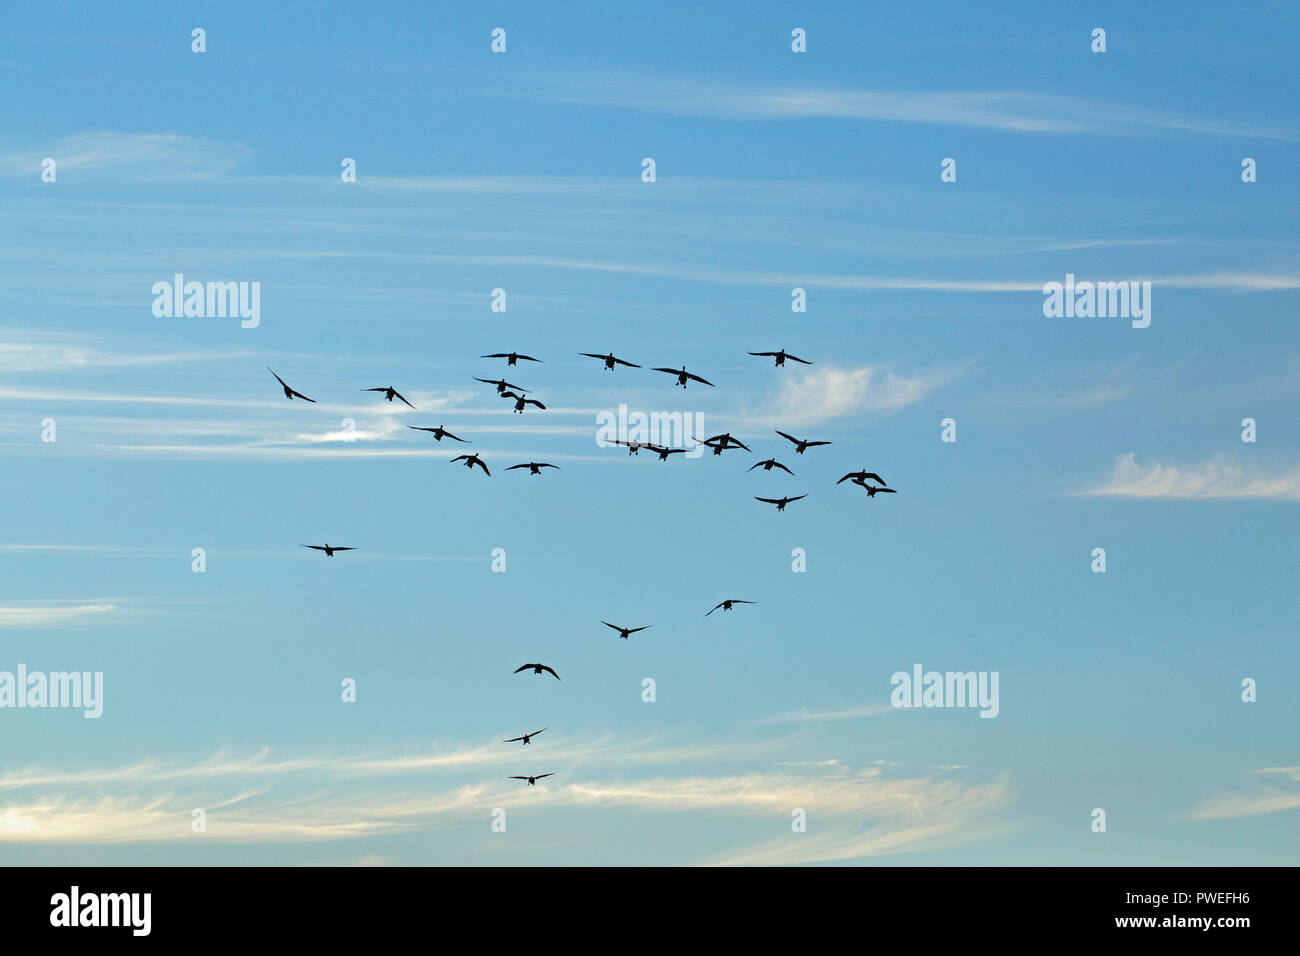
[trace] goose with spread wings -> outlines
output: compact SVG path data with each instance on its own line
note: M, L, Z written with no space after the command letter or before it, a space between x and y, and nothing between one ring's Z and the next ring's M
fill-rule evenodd
M514 413L522 413L525 409L526 405L534 405L543 410L547 407L538 400L528 399L523 396L512 391L500 392L500 397L514 400Z
M285 397L291 400L296 397L315 404L315 400L311 399L287 385L281 377L267 366L268 370L279 382L282 386L284 391Z
M481 356L484 358L506 358L508 367L517 365L517 361L521 359L534 362L541 362L543 361L531 356L509 351L508 353L493 353Z
M758 602L738 599L729 599L721 602L703 616L708 616L720 608L726 611L730 611L735 604L755 604Z
M767 503L771 503L777 506L776 510L780 512L784 511L787 504L802 499L808 495L804 494L799 496L789 497L784 497L777 499L755 496L755 500Z
M888 484L880 476L874 473L861 470L862 471L848 473L836 482L838 484L846 480L850 480L854 482L860 484L868 480L873 481L882 486Z
M362 391L375 392L379 392L383 393L386 400L391 403L396 397L415 410L415 407L391 385L387 387L379 387L362 389Z
M678 378L676 384L686 389L688 380L693 380L712 387L717 387L712 383L697 375L687 372L684 365L680 371L672 368L656 368L652 370L674 375Z
M508 778L511 779L527 780L527 786L534 786L537 780L554 775L553 772L534 776L524 775L514 775Z
M829 445L831 441L814 441L798 439L780 430L776 430L777 434L795 444L796 448L796 453L803 454L807 448L816 446Z
M774 357L775 361L775 367L783 367L787 358L788 359L804 364L814 364L787 353L783 349L775 352L750 352L750 356Z
M503 742L517 742L522 741L523 746L529 745L531 738L536 736L546 730L548 728L545 727L540 730L514 738L503 740Z
M615 357L612 353L604 355L593 353L579 353L580 355L601 360L604 364L604 370L613 370L616 364L634 368L641 368L641 366L629 362Z
M739 447L747 451L752 451L749 447L728 433L724 433L704 440L699 443L712 447L714 455L720 455L722 452L731 448Z
M441 426L435 428L419 426L408 426L409 429L426 431L433 434L435 440L440 441L445 437L464 443L468 443L467 441L458 437L451 433Z
M356 547L331 546L327 543L321 546L309 545L300 545L306 548L312 549L324 552L326 556L332 558L335 552L341 551L356 550Z
M506 471L527 468L532 475L541 475L541 468L553 468L560 471L559 466L548 463L527 462L508 467Z
M528 390L508 382L504 379L498 380L491 380L475 377L475 380L487 384L491 384L495 386L498 394L504 393L509 389L513 389L519 392L527 392Z
M461 455L451 459L451 463L453 463L464 460L466 467L471 469L476 465L482 468L486 475L490 476L490 471L484 461L476 453L472 455Z
M746 470L751 471L762 466L765 471L770 471L774 467L779 468L784 471L793 476L794 473L784 465L772 458L758 462Z
M514 670L515 674L531 669L535 675L540 675L544 672L548 672L558 680L561 679L554 669L547 665L540 663L527 663Z
M602 621L605 626L609 627L619 632L619 636L624 639L628 639L629 635L653 627L650 625L633 628L624 628L608 622Z

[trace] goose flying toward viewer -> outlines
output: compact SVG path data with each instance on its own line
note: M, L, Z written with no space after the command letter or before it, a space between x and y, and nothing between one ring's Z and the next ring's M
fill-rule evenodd
M311 399L290 387L272 370L267 366L268 370L279 382L282 386L284 391L285 397L291 400L296 397L315 404L315 400Z
M330 546L327 542L324 546L306 545L300 545L304 547L324 552L327 557L333 557L334 553L338 551L356 550L356 547Z
M526 355L514 352L507 353L494 353L480 356L486 358L506 358L508 366L515 366L520 359L535 362L541 362L542 360Z
M477 465L490 477L490 471L484 461L478 457L477 453L470 455L461 455L451 460L451 464L464 459L467 467L471 469Z
M508 389L514 389L520 392L527 392L528 390L508 382L503 379L499 380L491 380L475 377L476 381L494 385L498 393L503 393Z
M510 777L509 779L518 779L527 781L527 786L534 786L537 780L553 775L553 773L548 773L532 776L523 776L515 775Z
M793 472L785 466L772 458L758 462L746 470L751 471L761 466L765 471L769 471L774 467L779 468L784 471L793 476Z
M793 497L783 497L779 499L775 499L755 496L755 500L758 500L762 502L776 504L778 513L784 511L787 504L791 502L799 500L807 494Z
M625 628L606 622L602 621L605 626L609 627L619 632L619 636L624 639L628 638L630 634L653 627L649 625L635 628Z
M867 480L872 480L882 486L887 484L881 477L874 473L863 470L861 471L848 473L836 482L838 484L846 480L851 480L855 483L860 484Z
M803 454L807 448L811 447L831 444L831 441L817 441L801 440L779 430L775 430L777 434L790 441L796 445L796 453Z
M775 361L775 367L783 367L786 359L789 359L804 364L814 364L808 361L803 360L787 353L783 349L775 352L750 352L750 356L774 357Z
M530 743L530 739L548 729L544 727L540 730L514 738L507 739L502 742L517 742L522 741L522 744L526 746Z
M392 386L380 387L362 389L362 391L377 392L383 393L386 400L391 403L394 398L398 398L414 410L414 406Z
M542 463L531 462L527 463L523 463L508 467L506 470L512 470L528 468L531 475L541 475L541 468L553 468L559 470L559 466L547 463Z
M605 370L613 370L617 364L635 368L641 368L641 366L614 357L612 353L606 355L602 355L594 353L578 353L583 356L595 358L603 361Z
M523 396L510 391L500 392L500 397L514 400L514 412L521 413L525 410L525 406L530 404L535 405L544 411L547 407L538 400L524 398Z
M732 610L733 605L742 603L751 604L755 604L758 602L738 599L729 599L721 602L703 616L708 616L720 608L726 611Z
M544 672L548 672L558 680L560 680L559 676L554 669L547 665L540 663L526 663L515 670L514 673L517 674L531 668L535 675L540 675Z
M459 442L467 443L467 440L461 439L451 433L441 426L435 428L418 426L408 426L405 427L415 430L420 430L432 433L437 441L441 441L443 437L447 437Z
M712 387L716 387L712 383L701 377L687 372L684 365L681 370L669 368L655 368L653 370L674 375L678 378L676 384L686 389L688 380L693 380Z

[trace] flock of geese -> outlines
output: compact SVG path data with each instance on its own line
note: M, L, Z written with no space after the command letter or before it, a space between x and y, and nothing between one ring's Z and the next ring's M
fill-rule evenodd
M525 397L530 391L503 379L476 378L477 382L494 386L497 396L514 402L514 412L523 413L529 405L545 410L546 406L538 400ZM870 499L881 493L897 493L876 473L864 469L846 474L835 483L848 481L864 489ZM692 438L696 443L709 447L715 457L735 448L753 453L749 447L728 432L705 439ZM612 443L627 447L631 456L644 449L656 453L661 461L667 461L671 455L685 453L688 448L670 448L652 443L615 439ZM677 385L685 389L691 380L713 388L713 383L687 370L684 364L680 369L665 367L651 370L675 376ZM792 444L796 454L803 455L809 448L830 445L830 441L801 439L777 429L775 433ZM611 354L578 353L602 362L604 370L612 371L619 365L635 369L641 366ZM814 364L781 350L775 351L749 352L751 356L774 358L774 367L784 367L787 360L806 365ZM542 359L516 352L499 352L480 356L489 359L505 359L508 367L516 367L519 361L541 363ZM462 443L470 442L453 434L440 425L436 427L406 425L411 429L430 433L438 443L445 438ZM515 674L531 671L535 675L549 674L559 682L561 676L548 664L530 661L517 668ZM478 466L490 478L490 466L476 453L459 455L451 459L452 463L462 462L471 470ZM367 392L381 393L387 402L398 400L417 410L393 385L361 389ZM543 469L561 469L552 463L531 461L508 466L505 471L527 469L530 475L541 475ZM754 496L757 501L776 505L776 512L783 512L787 506L808 496L802 495L774 498ZM773 457L755 463L746 471L779 469L793 476L794 472ZM289 400L315 401L290 386L268 366ZM332 558L336 552L357 550L354 546L320 545L301 545ZM625 627L602 620L604 625L618 632L620 638L625 639L652 626ZM721 601L703 616L708 617L717 610L730 611L736 605L758 602L734 598ZM545 728L502 741L528 746L532 738L549 728ZM554 773L533 775L516 775L508 778L525 781L529 788Z

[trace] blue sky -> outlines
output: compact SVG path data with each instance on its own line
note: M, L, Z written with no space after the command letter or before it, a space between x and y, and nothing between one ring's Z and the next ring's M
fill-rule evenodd
M1297 178L1300 128L1292 49L1300 13L1285 4L1166 11L1102 3L1074 9L683 4L273 6L147 4L10 10L0 48L0 450L0 671L103 671L105 713L0 708L0 861L44 864L1279 864L1293 862L1300 833L1296 626L1300 489ZM662 462L596 444L597 418L618 409L683 414L754 449ZM914 666L1000 674L1000 713L890 707L891 675ZM1042 286L1070 274L1092 281L1151 281L1151 320L1044 317ZM179 272L191 280L260 282L261 320L155 317L151 287ZM504 376L547 404L519 416L473 378ZM900 491L870 499L839 476L865 467ZM682 389L648 367L685 365L718 386ZM606 372L578 352L609 352L647 367ZM746 353L783 348L815 364L780 368ZM404 425L444 426L474 444L452 448ZM774 429L834 442L799 457ZM513 368L478 356L511 349L546 360ZM483 454L492 477L447 464L466 449ZM504 467L532 459L562 466L538 479ZM318 403L286 402L266 365ZM511 673L533 659L553 664L564 680ZM331 559L298 546L327 541L360 549ZM359 390L393 383L419 410ZM781 514L752 497L808 494ZM600 621L654 626L623 642ZM773 454L796 474L745 470ZM501 740L548 726L527 750ZM702 616L729 596L760 603ZM1107 52L1090 52L1092 28L1107 29ZM807 53L790 51L793 28L807 30ZM534 789L506 778L551 771Z

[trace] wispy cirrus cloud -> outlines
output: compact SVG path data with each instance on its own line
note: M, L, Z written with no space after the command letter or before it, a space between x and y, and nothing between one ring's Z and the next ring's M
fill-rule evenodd
M84 619L112 612L117 608L117 604L106 602L87 603L77 602L31 602L27 603L0 605L0 630L7 629L53 627L80 622Z
M1141 465L1134 453L1118 455L1110 475L1098 484L1073 494L1091 497L1248 500L1253 499L1300 501L1300 464L1279 472L1266 472L1261 467L1244 465L1221 456L1204 462L1191 464L1154 462Z
M43 159L49 157L56 161L58 175L79 178L108 178L150 180L189 180L214 178L228 173L247 161L252 152L246 145L174 133L134 133L100 130L67 136L0 154L0 176L39 176Z
M775 398L744 417L752 425L783 424L793 427L811 425L846 416L865 414L892 414L927 397L959 378L969 366L964 366L907 374L885 366L866 366L854 368L820 367L785 378Z
M751 736L699 743L660 734L630 740L590 734L559 737L548 745L548 765L562 772L557 778L528 789L507 778L512 760L496 740L413 753L307 754L275 759L267 749L241 756L227 753L193 762L148 760L104 768L30 768L0 772L0 843L155 843L194 839L188 823L196 805L207 813L206 839L219 842L277 844L334 840L441 827L477 826L488 809L526 807L533 816L578 809L650 814L723 814L732 821L788 817L792 807L806 808L835 831L868 827L869 838L847 843L797 837L739 852L742 860L794 863L825 861L936 847L939 839L975 840L993 831L989 817L1017 798L1005 775L976 777L947 771L904 774L881 763L856 771L840 759L775 763L781 769L701 773L688 770L690 762L726 759L769 764L772 752L796 752L793 737L758 741Z
M1261 776L1261 783L1249 792L1222 792L1208 799L1182 816L1186 819L1228 819L1255 816L1300 808L1300 766L1259 769L1253 772ZM1276 786L1273 781L1285 782Z
M621 73L602 73L560 78L539 74L521 77L525 82L508 95L548 102L733 120L840 119L990 129L1016 133L1095 134L1111 136L1190 135L1231 136L1300 142L1300 126L1263 122L1228 121L1125 104L1051 94L1010 91L923 91L746 85L683 77L643 76Z

